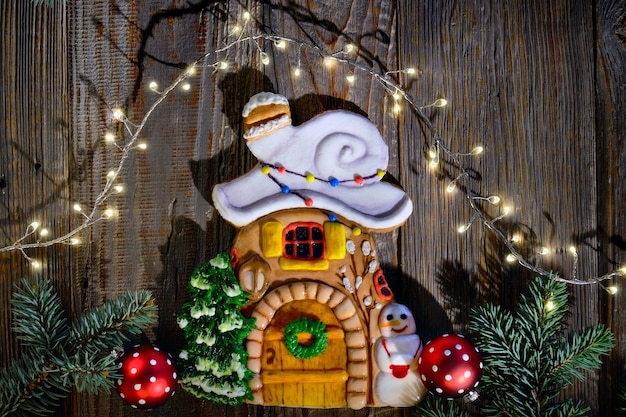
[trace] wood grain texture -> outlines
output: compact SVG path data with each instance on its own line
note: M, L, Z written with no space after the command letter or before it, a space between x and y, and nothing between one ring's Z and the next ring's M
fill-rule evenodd
M71 220L69 198L69 184L72 168L66 163L69 159L70 124L69 119L70 107L66 95L68 88L68 54L65 33L66 28L65 9L61 7L54 9L39 8L29 2L7 1L0 4L0 26L3 32L0 42L1 65L0 76L0 247L11 245L23 236L31 222L37 221L54 235L62 235L69 230ZM9 307L11 295L20 280L37 274L54 279L54 284L61 296L66 309L70 311L73 296L71 277L67 272L70 266L70 251L66 245L52 249L42 249L29 252L31 257L40 261L43 267L40 271L34 270L19 252L0 253L0 348L0 362L4 367L19 355L19 349L11 330L11 317ZM37 235L23 243L36 241Z
M411 95L424 104L444 96L451 103L446 109L426 109L447 145L462 153L481 143L486 155L463 159L474 174L470 187L480 194L499 193L516 211L498 224L508 233L522 233L525 251L543 267L572 275L572 260L564 253L540 259L534 252L541 244L556 248L577 244L579 251L578 278L596 276L626 263L625 166L626 2L622 0L529 2L521 0L490 2L428 0L344 1L269 0L221 1L71 1L49 8L18 0L0 2L0 58L4 64L0 73L0 175L7 187L0 189L0 240L3 246L18 239L33 219L45 224L53 235L61 235L81 220L70 209L75 200L90 206L104 185L106 172L117 164L120 150L103 142L104 132L114 132L122 146L129 136L112 117L112 108L121 107L133 122L141 118L157 97L146 87L152 79L164 87L178 75L186 63L225 44L243 5L267 31L305 40L329 52L340 51L348 41L356 45L359 60L381 73L403 66L419 67L418 78L399 77ZM244 43L223 56L232 63L227 72L205 68L191 79L191 91L175 91L153 115L142 135L149 150L133 153L121 175L126 191L109 201L121 214L113 221L99 224L81 235L83 246L72 250L63 245L30 254L46 260L42 274L53 279L72 317L129 289L152 289L160 309L160 319L144 337L175 354L184 342L174 319L187 296L187 279L194 268L229 247L235 232L211 207L211 186L244 174L256 163L242 140L241 111L248 98L258 91L273 90L289 98L296 125L327 109L346 108L365 115L378 126L390 149L389 174L400 182L414 202L415 212L398 232L376 235L379 257L398 300L413 308L423 340L450 330L465 331L471 306L487 300L511 307L533 274L504 260L505 249L490 232L475 223L465 235L458 235L455 227L473 217L464 193L446 194L446 183L457 175L452 167L443 163L438 172L431 171L425 155L433 134L406 109L398 119L391 111L393 100L370 76L358 72L355 84L345 82L349 68L339 65L328 69L311 50L286 54L266 43L261 45L272 61L263 67L256 46ZM592 416L612 415L620 382L624 377L626 346L624 315L626 294L610 297L596 286L573 288L569 328L573 330L604 321L616 335L617 345L602 370L565 392L592 406ZM139 415L310 417L409 416L412 409L325 410L247 406L234 408L211 405L179 392L168 404L149 413L132 411L116 394L73 394L55 414L99 417ZM0 359L5 367L20 352L10 329L9 299L15 283L34 274L18 251L0 255ZM292 76L295 66L301 67L301 77Z
M598 4L595 12L598 50L596 57L596 109L598 186L597 190L599 203L598 224L596 232L599 248L599 269L604 273L623 266L626 249L624 237L626 233L626 212L623 205L626 200L626 190L624 183L626 164L626 120L623 116L626 109L626 95L624 91L624 75L626 71L626 1L603 1ZM602 294L602 319L616 334L616 346L605 363L600 380L600 411L602 415L610 415L617 405L616 396L626 377L626 325L624 311L626 307L626 295L624 291L613 297Z

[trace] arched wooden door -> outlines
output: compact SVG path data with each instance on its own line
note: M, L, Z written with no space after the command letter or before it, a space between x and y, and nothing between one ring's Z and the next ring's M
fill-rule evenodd
M269 405L277 405L325 408L346 407L346 386L348 378L347 365L347 349L342 328L331 308L314 300L295 300L284 305L277 311L264 333L261 379L264 386L264 404ZM328 348L321 354L311 359L299 359L289 353L284 342L284 329L288 323L302 317L319 320L325 323L328 337Z

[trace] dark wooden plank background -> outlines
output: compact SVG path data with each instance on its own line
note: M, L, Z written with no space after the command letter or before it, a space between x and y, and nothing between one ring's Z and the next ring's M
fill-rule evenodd
M444 96L451 104L445 109L428 110L446 145L462 152L482 143L486 155L465 159L477 176L470 186L482 194L499 193L516 211L500 225L507 232L523 227L529 253L536 249L535 242L555 248L577 244L579 253L578 277L595 277L626 263L626 186L626 117L626 1L500 1L234 1L68 1L49 8L23 0L1 1L0 170L0 248L14 242L36 218L57 237L82 220L70 208L77 201L89 206L102 188L106 172L118 163L119 151L103 142L103 133L115 127L109 110L120 105L132 121L141 118L156 97L146 86L153 80L165 87L179 74L181 65L223 45L243 5L266 30L313 42L328 51L339 51L348 39L359 47L359 59L381 72L411 65L419 68L418 77L410 79L406 88L422 104ZM81 247L57 246L28 253L45 261L42 275L53 279L72 317L128 289L152 289L160 307L160 321L145 337L175 354L183 344L174 319L186 296L186 281L193 268L229 247L235 231L216 214L210 203L211 186L243 174L255 163L241 139L240 111L252 93L270 89L289 97L297 123L327 108L349 108L363 112L378 126L392 153L389 170L414 200L415 212L399 231L377 236L380 256L400 298L414 310L424 339L448 330L465 331L471 306L486 300L511 306L533 274L504 261L504 246L477 224L462 236L455 229L473 216L463 193L447 194L445 177L430 170L424 153L433 136L406 108L399 118L391 112L392 101L372 78L361 73L354 85L345 83L346 67L326 68L314 54L303 51L301 78L290 75L298 60L295 51L285 54L265 45L273 63L263 68L255 47L245 44L228 52L232 67L226 72L201 71L192 79L190 92L175 91L155 113L142 135L150 147L143 153L133 153L122 174L126 191L112 201L120 212L119 218L81 233ZM626 366L625 291L611 297L597 286L572 287L570 329L606 322L616 335L617 345L601 370L566 391L591 406L594 415L612 415L617 391ZM305 410L244 406L237 408L216 407L179 393L167 404L149 415L230 416L409 416L410 410ZM21 351L10 330L9 298L16 282L34 273L19 252L0 254L0 363L6 367ZM115 395L74 395L64 403L56 415L99 416L137 415ZM542 267L572 274L571 256L557 254L540 260Z

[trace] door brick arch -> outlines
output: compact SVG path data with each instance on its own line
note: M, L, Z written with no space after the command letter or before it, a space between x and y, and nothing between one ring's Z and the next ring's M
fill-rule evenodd
M247 337L246 344L249 355L248 366L256 375L250 382L254 397L254 403L268 405L274 404L325 408L345 406L358 410L367 405L370 382L370 357L365 328L357 313L357 308L352 300L341 291L323 283L299 281L281 286L266 294L256 305L250 315L256 319L256 326ZM281 338L286 321L299 318L296 314L318 318L326 323L330 346L325 353L316 358L306 360L293 358L287 351ZM324 394L318 390L329 391Z

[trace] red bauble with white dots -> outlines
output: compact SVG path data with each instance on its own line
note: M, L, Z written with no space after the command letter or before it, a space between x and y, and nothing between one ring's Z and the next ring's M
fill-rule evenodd
M160 351L158 347L148 344L136 346L126 353L121 361L121 367L122 379L118 380L118 392L122 399L134 408L150 409L163 405L174 393L177 386L177 374L175 365L170 355Z
M438 337L429 342L424 348L418 360L418 369L422 380L428 389L439 396L450 398L460 397L469 393L477 386L482 373L483 366L480 354L473 344L461 335L447 334Z

